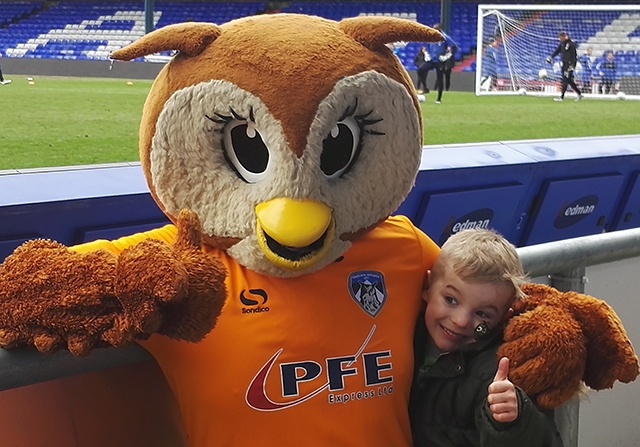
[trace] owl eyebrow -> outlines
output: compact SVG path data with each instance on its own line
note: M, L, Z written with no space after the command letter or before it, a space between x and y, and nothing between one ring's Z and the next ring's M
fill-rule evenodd
M358 99L356 96L354 105L352 106L348 106L343 114L339 119L338 121L342 121L351 116L354 116L358 106Z
M373 110L370 111L364 114L358 115L354 115L354 118L360 122L365 125L372 125L377 123L383 121L383 118L372 119L368 120L366 118L370 116L373 112Z
M211 117L205 113L205 117L211 121L220 124L224 124L228 123L232 120L235 119L239 121L244 121L251 122L255 123L255 117L252 105L249 110L249 118L248 120L244 117L236 112L230 105L229 110L232 115L224 115L214 111L214 115L218 118Z
M231 116L223 115L216 112L214 112L214 114L217 118L210 117L209 115L205 114L205 117L211 121L218 124L225 124L231 121L234 118Z
M338 121L342 121L351 116L359 123L365 133L372 135L384 135L386 133L367 128L370 126L385 120L382 118L366 119L373 113L373 109L368 112L361 114L356 115L355 113L358 107L358 98L356 97L353 106L347 106L345 111Z
M230 105L229 109L235 119L241 121L246 121L246 118L245 118L237 113Z

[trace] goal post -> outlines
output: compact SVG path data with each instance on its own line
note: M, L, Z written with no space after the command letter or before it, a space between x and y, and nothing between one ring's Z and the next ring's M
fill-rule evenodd
M559 45L558 32L565 31L577 47L578 62L574 70L574 79L585 97L605 99L640 99L640 5L513 5L479 4L478 14L475 95L516 95L559 96L562 71L561 55L556 56L550 64L546 60ZM570 86L567 91L567 96L575 96Z

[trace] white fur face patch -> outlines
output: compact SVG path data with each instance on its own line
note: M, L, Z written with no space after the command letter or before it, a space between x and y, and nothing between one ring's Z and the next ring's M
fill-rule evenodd
M158 198L171 214L176 215L182 209L187 208L198 212L205 234L226 237L244 238L254 233L255 219L254 208L257 203L272 197L275 184L284 182L292 168L292 161L295 157L287 151L280 125L271 115L260 99L226 81L208 81L175 92L166 103L159 117L150 155L151 175ZM266 160L265 168L258 172L243 171L241 164L229 146L230 136L234 132L256 142L262 141L266 150L262 154Z
M275 119L261 99L229 82L216 80L201 83L175 92L166 103L159 117L150 153L150 169L156 196L172 216L187 208L198 213L205 233L211 236L238 238L242 241L227 250L239 263L255 271L273 276L295 276L321 269L345 252L351 244L340 240L340 235L368 227L391 213L400 204L412 185L418 168L421 150L419 119L411 97L402 85L377 72L370 71L339 80L332 92L320 104L308 135L307 145L302 157L297 157L288 147L280 121ZM257 244L255 205L282 197L296 199L313 199L332 207L336 230L326 254L313 265L295 271L273 265L264 255Z
M326 138L340 119L349 114L360 128L361 145L357 157L348 170L341 175L331 178L322 175L318 188L314 190L312 198L326 203L333 208L337 234L349 233L368 227L395 211L412 187L420 162L422 142L419 117L411 97L405 87L384 75L374 71L369 71L341 79L332 91L319 106L316 118L312 124L304 157L309 165L320 166L323 152L327 149Z

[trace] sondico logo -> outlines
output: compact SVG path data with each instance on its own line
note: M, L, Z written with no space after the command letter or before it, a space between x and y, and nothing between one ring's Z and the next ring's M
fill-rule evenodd
M264 305L267 303L268 299L267 293L262 289L251 289L247 292L252 295L261 298L261 302L255 299L250 298L245 294L246 290L243 290L240 294L240 300L244 306L248 306L242 308L242 314L252 314L265 312L269 312L269 307Z
M278 372L280 377L281 393L277 401L267 396L266 389L267 380L278 357L282 353L283 349L278 350L264 365L255 376L247 389L245 399L248 405L254 409L261 411L277 411L300 404L318 395L326 390L328 394L327 398L329 403L346 403L350 401L373 398L393 393L393 376L389 373L392 369L391 351L363 352L376 329L375 324L355 355L335 357L326 359L323 372L323 365L311 360L278 364ZM349 376L359 376L363 384L368 388L364 391L346 392L345 378ZM304 382L309 382L320 377L324 373L326 377L326 381L320 383L318 387L301 396L298 384ZM362 366L360 370L353 365L360 356Z

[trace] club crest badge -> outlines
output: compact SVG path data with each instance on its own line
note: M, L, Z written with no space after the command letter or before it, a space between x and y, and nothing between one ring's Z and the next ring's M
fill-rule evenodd
M359 271L350 274L348 280L348 286L350 295L361 307L365 311L372 316L375 317L383 307L387 297L387 291L382 273L375 271Z

